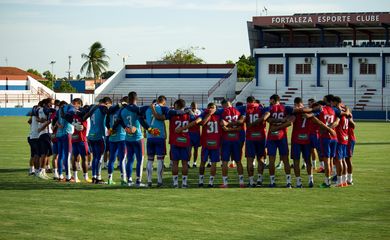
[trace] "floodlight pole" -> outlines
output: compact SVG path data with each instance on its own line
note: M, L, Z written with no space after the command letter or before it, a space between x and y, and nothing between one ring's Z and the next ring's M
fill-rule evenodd
M57 61L53 60L49 63L51 64L52 72L51 71L52 75L52 89L54 92L54 75L55 77L54 72L54 65L56 62Z

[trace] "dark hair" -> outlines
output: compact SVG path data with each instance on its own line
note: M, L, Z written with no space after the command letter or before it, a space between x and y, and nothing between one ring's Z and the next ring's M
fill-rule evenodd
M315 102L315 99L311 98L307 100L309 101L307 102Z
M128 93L128 98L129 102L132 102L137 99L137 93L134 91L132 91Z
M157 101L160 103L167 100L167 99L164 95L160 95L159 97L158 95Z
M227 104L229 101L227 99L223 99L221 102L221 105Z
M255 97L251 96L248 96L246 100L247 103L251 103L255 102L256 98L255 100Z
M55 106L58 106L59 105L61 101L57 99L56 99L54 103Z
M298 104L303 103L302 98L298 97L297 96L294 100L294 104Z
M207 108L215 107L216 106L215 103L211 102L209 104L208 102Z
M261 104L260 100L256 99L255 102L259 104Z
M191 101L191 107L194 106L198 105L197 104L197 103L193 101L192 103Z
M327 104L325 102L321 100L322 101L319 101L316 103L322 106L325 106Z
M156 99L153 99L152 103L154 104L158 101Z
M325 96L324 97L328 103L332 102L334 97L334 95L330 94Z
M61 101L59 104L59 106L63 106L69 104L65 101Z
M103 103L103 98L98 100L99 104Z
M338 96L334 96L332 100L333 102L340 103L342 102L341 98Z
M74 98L72 101L72 103L77 103L81 105L82 107L83 105L83 101L79 98Z
M108 104L107 103L113 104L112 103L112 101L110 97L105 97L102 99L102 103Z
M275 102L279 102L280 100L280 99L279 95L275 94L273 94L270 98L270 100L274 100Z
M121 103L126 102L127 104L128 100L128 96L123 96L120 101Z
M238 103L237 101L235 106L237 107L245 105L243 103L243 102L238 101Z
M178 107L177 108L181 109L185 107L186 105L185 100L181 99L177 99L179 100L176 100L174 104Z

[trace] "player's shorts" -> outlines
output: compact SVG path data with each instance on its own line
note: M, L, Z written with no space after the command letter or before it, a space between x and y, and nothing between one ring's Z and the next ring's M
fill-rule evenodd
M352 141L352 140L348 142L347 149L346 153L347 153L346 157L350 157L349 158L353 156L354 151L355 141Z
M52 143L52 148L53 154L58 154L59 153L58 150L58 142L57 141Z
M171 145L171 159L174 161L179 161L181 160L185 161L189 161L190 159L190 151L189 147L180 147L173 145Z
M239 162L241 161L242 151L241 145L239 140L235 141L231 141L223 140L222 142L221 153L222 161L230 161L231 158L231 156L234 161Z
M239 133L239 139L240 143L244 143L246 139L246 132L243 130L242 129Z
M82 142L73 142L72 144L73 156L76 158L79 154L81 157L85 157L87 156L89 151L88 150L88 146L87 142L86 142L80 141Z
M53 153L51 141L51 138L49 134L42 134L39 138L39 147L40 155L51 156Z
M30 152L31 157L38 156L40 156L39 139L38 138L36 139L30 139L30 137L27 138L27 139L30 146Z
M320 147L319 138L317 134L310 134L309 139L310 137L310 142L311 148L315 148L317 151L319 155Z
M336 152L336 156L338 160L341 160L346 158L347 154L347 145L345 144L341 144L337 143Z
M165 156L166 154L166 142L164 138L148 138L147 141L147 155L150 156L156 156L154 155L161 156Z
M200 147L200 134L198 133L193 132L189 132L191 146L193 147L197 147L196 148Z
M282 138L284 139L276 140L268 140L267 143L268 155L271 156L276 156L277 149L279 149L279 155L283 156L288 155L288 143L287 138Z
M311 145L309 144L302 144L292 143L291 146L291 158L295 160L299 160L302 152L302 156L305 161L310 159L311 149Z
M202 148L201 155L201 159L203 162L207 162L209 158L210 160L210 162L215 163L220 161L220 150L218 149L210 149L203 147Z
M245 151L246 157L250 158L254 158L256 157L260 158L260 157L264 156L266 144L266 140L264 139L260 140L246 140L245 145L246 143Z
M94 157L99 157L104 153L105 145L105 141L102 137L102 139L96 140L89 140L89 143L91 148L89 148Z
M320 145L321 151L320 149L321 157L324 157L331 158L335 157L337 145L337 140L333 139L325 138L320 138Z

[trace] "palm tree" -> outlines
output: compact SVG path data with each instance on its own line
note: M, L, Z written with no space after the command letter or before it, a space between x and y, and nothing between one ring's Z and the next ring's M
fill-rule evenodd
M92 44L92 45L89 49L89 54L82 53L81 57L87 61L81 66L80 72L83 73L85 69L86 71L86 75L90 77L92 76L94 77L95 85L96 87L96 79L100 79L101 73L103 73L107 69L109 65L108 61L105 60L110 58L105 54L105 48L103 48L101 43L100 42L96 42Z

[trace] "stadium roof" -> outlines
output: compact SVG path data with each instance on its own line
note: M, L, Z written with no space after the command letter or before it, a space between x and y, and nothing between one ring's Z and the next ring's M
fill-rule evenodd
M36 80L46 80L46 79L34 74L30 73L18 68L14 67L0 67L0 80L26 80L28 75Z

